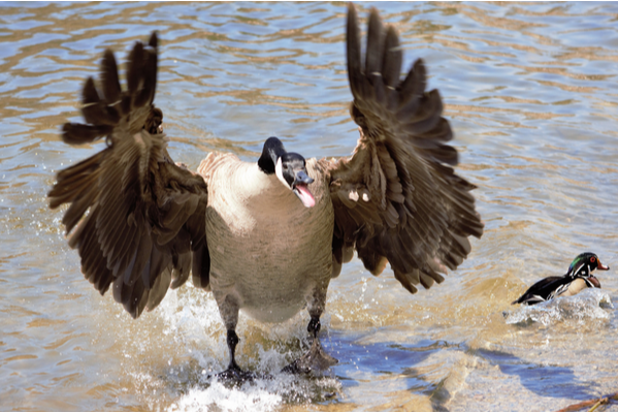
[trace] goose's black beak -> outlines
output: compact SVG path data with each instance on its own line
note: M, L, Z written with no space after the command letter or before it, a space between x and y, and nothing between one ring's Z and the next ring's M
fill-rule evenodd
M314 182L314 179L308 176L304 170L301 170L296 173L295 180L294 184L302 183L306 185L310 184Z

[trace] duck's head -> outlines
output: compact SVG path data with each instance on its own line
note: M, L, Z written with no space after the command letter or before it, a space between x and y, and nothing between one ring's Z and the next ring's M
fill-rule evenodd
M259 168L266 174L275 174L281 183L287 188L293 191L305 207L313 207L316 201L307 186L315 181L308 176L305 158L298 153L286 152L281 141L275 137L269 137L264 144L262 154L258 161Z
M589 287L594 287L601 288L600 283L598 279L593 276L592 272L597 269L600 270L609 270L609 266L604 266L600 261L597 255L589 252L585 252L580 254L573 260L565 276L568 276L574 279L579 278L583 279Z

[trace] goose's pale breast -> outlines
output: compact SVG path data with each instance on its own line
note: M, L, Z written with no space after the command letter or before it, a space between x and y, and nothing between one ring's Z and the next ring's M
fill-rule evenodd
M283 186L275 176L265 176L255 165L241 162L231 161L221 162L207 174L209 205L206 216L207 239L211 260L210 282L215 298L220 302L231 294L239 303L241 310L260 321L277 322L290 318L303 308L317 285L326 288L332 272L332 251L331 247L334 222L334 215L324 176L320 171L310 167L314 162L308 162L308 173L316 181L309 186L317 202L313 208L305 208L293 192Z

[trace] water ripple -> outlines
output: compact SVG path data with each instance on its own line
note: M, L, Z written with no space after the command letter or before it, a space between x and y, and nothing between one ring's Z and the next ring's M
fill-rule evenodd
M97 151L101 146L68 147L59 141L60 124L79 119L78 100L84 78L96 75L102 50L112 47L121 61L133 43L158 30L161 44L157 105L163 108L172 156L195 168L207 150L224 150L253 160L266 136L281 136L289 149L310 156L345 156L354 148L358 135L348 113L349 94L344 58L344 6L339 3L0 3L0 227L3 236L0 257L0 373L2 408L49 410L115 409L204 410L214 403L221 410L241 410L249 405L266 410L294 410L319 402L314 408L382 410L400 407L427 410L478 410L479 403L492 410L559 409L577 399L616 391L615 350L616 308L600 302L615 299L618 281L611 271L602 276L602 290L532 308L514 309L509 303L530 284L544 276L562 274L575 255L591 249L613 268L618 255L616 228L618 95L615 90L618 55L618 7L613 3L576 2L492 3L357 3L363 17L372 5L400 32L406 69L419 57L427 63L429 88L439 88L461 157L460 172L479 187L474 193L487 228L483 239L474 242L472 256L441 285L410 297L388 271L373 279L355 259L331 285L324 323L326 345L341 358L333 377L291 382L283 378L238 390L226 389L202 376L227 365L225 334L212 296L188 287L169 294L159 309L133 322L109 296L100 297L81 276L77 254L67 248L58 211L48 211L45 197L57 171ZM275 373L307 345L305 314L275 327L242 319L240 360L249 367Z

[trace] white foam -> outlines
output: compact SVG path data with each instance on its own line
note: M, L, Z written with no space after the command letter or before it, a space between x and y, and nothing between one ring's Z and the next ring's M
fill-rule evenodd
M572 297L562 297L546 302L531 306L522 306L518 309L512 312L506 314L506 324L516 324L525 323L530 321L540 323L547 326L563 321L574 320L579 322L583 322L594 319L610 319L610 314L600 306L606 303L609 307L613 308L609 294L601 289L594 288L590 288Z
M163 332L168 340L172 340L178 351L184 353L196 363L181 359L179 364L171 367L178 369L186 368L192 371L178 375L173 369L160 372L169 381L162 383L169 388L169 382L184 388L180 393L170 393L173 403L164 406L155 399L154 404L171 412L184 411L191 412L215 410L220 411L269 411L277 409L283 404L308 402L312 400L323 400L341 389L341 384L331 376L309 379L280 372L291 360L301 355L309 345L306 324L307 315L305 311L286 322L274 324L261 324L241 315L237 332L241 338L237 360L243 369L251 369L260 374L268 374L269 378L260 379L235 387L229 387L209 375L222 371L227 367L228 359L225 329L212 293L207 293L190 285L186 285L179 291L169 291L156 313L164 323ZM242 345L250 345L249 357L242 349ZM154 382L147 382L145 386L152 388L159 386ZM329 316L324 316L325 325L329 323ZM303 349L299 350L298 341L302 342ZM297 344L289 346L292 341Z
M246 384L238 389L229 389L219 382L215 381L206 389L202 389L194 388L167 409L170 412L206 412L212 410L216 410L224 412L236 412L253 411L258 412L275 410L274 409L283 402L282 396L275 393L271 393L265 386L265 381L259 381L255 384Z

